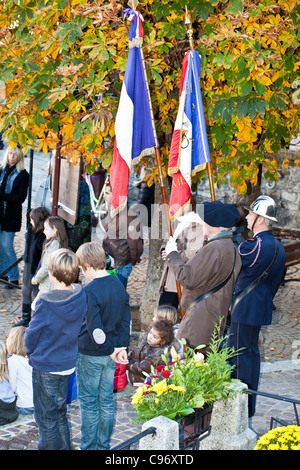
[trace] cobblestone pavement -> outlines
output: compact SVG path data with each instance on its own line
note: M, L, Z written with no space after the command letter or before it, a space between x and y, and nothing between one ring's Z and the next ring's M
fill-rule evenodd
M291 281L281 286L275 298L274 303L276 308L272 325L262 328L260 340L262 367L259 391L274 395L300 400L299 388L300 382L300 294L298 278L300 280L300 264L288 269L285 280ZM15 422L5 426L0 426L0 450L37 450L38 432L33 415L19 417ZM256 413L252 420L252 428L259 436L269 431L271 416L289 423L296 423L292 404L288 402L258 395ZM114 394L115 398L116 419L111 445L115 446L139 432L139 426L135 426L132 421L134 417L131 404L132 386L128 384L125 389ZM0 340L5 340L13 324L21 314L21 289L6 290L4 284L0 282ZM147 250L145 250L142 262L134 268L129 280L128 288L131 306L136 308L141 302L147 270ZM68 412L72 435L72 442L75 449L79 447L80 439L80 412L77 400L69 405ZM21 232L16 234L15 246L18 257L23 255L25 218L23 216L23 227ZM22 274L22 261L19 265ZM132 335L134 340L138 335Z

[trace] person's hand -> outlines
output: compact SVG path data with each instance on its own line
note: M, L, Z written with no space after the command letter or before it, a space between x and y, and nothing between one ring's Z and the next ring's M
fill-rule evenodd
M170 236L167 244L165 250L166 256L170 253L174 251L178 252L177 248L177 244L174 239L174 238Z
M37 285L38 283L34 277L33 277L31 281L32 286L33 285Z
M164 262L166 259L166 255L167 257L166 253L165 249L161 251L161 256Z
M126 364L130 361L128 361L127 352L125 347L121 347L123 348L115 348L113 353L110 355L111 359L120 364Z

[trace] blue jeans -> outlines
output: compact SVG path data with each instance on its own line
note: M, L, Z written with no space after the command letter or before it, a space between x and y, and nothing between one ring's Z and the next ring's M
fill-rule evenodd
M114 407L113 388L115 368L115 362L108 356L90 356L79 353L77 363L76 370L78 393L78 398L80 403L81 417L81 450L110 450L110 439L112 434L114 423Z
M129 263L123 266L117 266L116 269L117 276L120 281L121 281L125 288L126 290L127 286L128 279L132 271L132 263Z
M4 271L15 262L17 261L17 257L14 248L13 244L14 242L15 232L7 232L2 230L0 225L0 275ZM19 270L18 265L14 266L9 272L4 275L9 277L10 282L19 280Z
M67 410L67 401L68 385L71 375L58 375L33 369L32 373L33 387L34 417L39 428L39 439L38 450L71 450L70 430L66 414Z

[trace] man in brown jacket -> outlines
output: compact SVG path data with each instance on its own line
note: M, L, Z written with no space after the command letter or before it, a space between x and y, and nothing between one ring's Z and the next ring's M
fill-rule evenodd
M227 228L234 227L240 217L236 208L230 204L225 204L218 201L204 203L197 211L202 220L203 226L204 244L192 258L187 261L183 260L177 250L176 242L171 237L166 247L166 263L173 271L182 288L182 295L181 304L185 314L180 324L177 335L178 339L185 338L193 348L202 345L206 345L202 352L207 352L215 326L221 324L221 333L224 331L234 285L241 268L241 259L235 248L231 238L232 234L230 231L222 231L222 227Z

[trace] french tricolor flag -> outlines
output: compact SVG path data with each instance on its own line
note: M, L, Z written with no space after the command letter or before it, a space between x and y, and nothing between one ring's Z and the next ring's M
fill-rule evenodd
M131 22L129 36L129 51L125 74L121 92L119 104L115 122L115 134L114 151L110 174L110 181L112 188L112 192L111 215L114 216L126 206L128 192L129 176L133 165L137 163L144 156L155 155L156 135L151 110L151 106L146 73L143 62L142 44L143 32L142 23L143 19L141 13L129 9L125 9L125 17L129 15L128 19Z
M179 107L172 138L168 167L168 174L173 177L169 208L171 220L175 220L190 202L192 177L198 172L206 167L206 163L210 161L209 149L200 86L200 57L197 51L191 50L185 54L182 68Z

